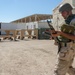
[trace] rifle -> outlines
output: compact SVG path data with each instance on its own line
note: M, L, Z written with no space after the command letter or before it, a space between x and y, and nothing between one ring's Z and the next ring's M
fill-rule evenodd
M61 48L60 39L59 41L58 37L53 37L55 41L56 43L57 41L58 47L58 53L59 53ZM51 28L49 29L55 31L54 27L50 24L52 22L47 20L48 26ZM52 33L49 34L56 34L56 32Z
M49 29L55 31L54 27L50 24L52 22L47 20L48 26L51 28ZM59 42L58 38L56 37L53 39L57 42ZM52 33L50 31L50 34L56 34L56 32Z

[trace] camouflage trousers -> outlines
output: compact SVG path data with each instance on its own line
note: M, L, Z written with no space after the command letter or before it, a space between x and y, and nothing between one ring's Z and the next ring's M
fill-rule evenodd
M75 70L72 66L73 60L74 60L75 52L75 43L71 42L69 44L68 42L66 46L64 46L64 43L61 43L61 47L62 46L60 53L59 51L58 64L55 66L57 66L55 72L55 74L53 75L66 75L67 72L69 75L75 75Z

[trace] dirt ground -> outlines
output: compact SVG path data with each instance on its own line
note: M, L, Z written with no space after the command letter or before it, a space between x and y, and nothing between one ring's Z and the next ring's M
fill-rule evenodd
M0 42L0 75L53 75L53 73L57 60L57 46L54 45L54 41L52 40L35 40L27 39L25 40L13 41L9 41L5 40L7 41L3 40L5 41Z

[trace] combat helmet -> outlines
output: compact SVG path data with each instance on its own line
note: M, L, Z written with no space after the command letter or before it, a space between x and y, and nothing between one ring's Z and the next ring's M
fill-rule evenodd
M66 4L60 5L59 10L59 12L67 11L71 11L73 9L71 5L68 3L64 3Z

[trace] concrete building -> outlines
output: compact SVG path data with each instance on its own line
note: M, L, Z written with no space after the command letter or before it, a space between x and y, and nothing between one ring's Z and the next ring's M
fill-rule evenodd
M75 13L75 0L63 0L53 11L53 26L54 26L56 30L60 30L60 26L62 25L64 20L62 16L61 15L58 10L59 10L59 6L62 4L66 3L70 3L72 5L73 9L72 13L73 12L74 15Z
M9 23L0 23L0 29L36 29L39 28L37 29L42 28L49 28L47 22L47 20L49 20L53 18L53 16L49 14L33 14L35 15L31 15L17 20L13 21Z
M0 23L0 29L12 30L17 29L29 29L27 30L33 29L31 30L36 29L45 28L49 28L48 23L47 25L47 20L49 20L53 18L53 16L49 14L33 14L35 15L31 15L17 20L13 21L9 23ZM5 32L3 31L1 31L0 34L5 34ZM31 33L34 34L34 32Z

